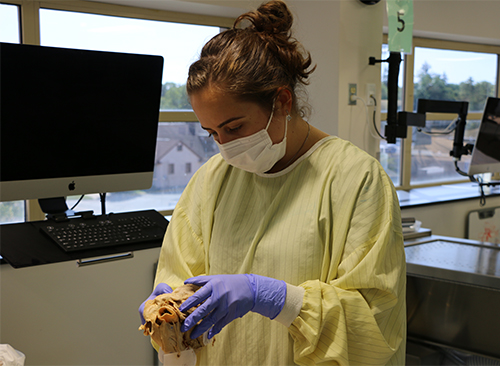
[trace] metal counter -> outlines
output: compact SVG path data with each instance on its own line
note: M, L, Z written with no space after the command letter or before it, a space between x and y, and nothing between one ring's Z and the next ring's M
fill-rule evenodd
M439 345L493 358L500 359L500 246L470 240L436 236L429 236L405 242L407 273L408 337Z

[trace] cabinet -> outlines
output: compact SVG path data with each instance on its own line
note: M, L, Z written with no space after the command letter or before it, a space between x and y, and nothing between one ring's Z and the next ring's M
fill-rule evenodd
M134 251L131 258L79 267L74 261L70 261L16 269L7 264L0 265L1 298L0 303L0 342L9 344L26 355L26 365L153 365L156 355L147 338L138 330L140 320L137 309L152 291L155 266L160 251L159 247Z

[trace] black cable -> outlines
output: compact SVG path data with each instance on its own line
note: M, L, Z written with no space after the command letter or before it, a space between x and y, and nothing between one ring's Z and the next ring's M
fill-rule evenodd
M71 211L75 209L75 208L81 201L84 197L86 195L81 195L81 196L78 200L73 206L74 207L71 207L70 211L71 209Z
M490 185L482 182L482 178L480 177L477 178L472 175L468 175L468 174L460 170L458 166L458 162L456 159L454 162L456 172L461 175L463 176L467 176L470 180L471 182L480 184L479 185L480 191L480 206L484 206L486 202L486 197L484 191L484 185Z
M485 194L483 189L483 185L481 183L480 186L480 205L481 207L485 206L486 200Z
M471 181L479 183L480 191L480 206L484 206L486 202L486 199L483 187L485 186L483 185L488 185L489 187L489 184L484 184L481 177L478 177L478 179L472 177Z
M373 113L373 124L376 132L380 138L385 140L387 139L383 136L382 136L377 127L376 122L376 109L377 103L375 97L372 95L370 95L370 98L372 98L374 102L374 106L375 106Z
M469 177L474 183L475 179L474 177L469 175L461 170L460 169L458 166L458 162L456 159L454 162L456 172L461 175L464 176Z

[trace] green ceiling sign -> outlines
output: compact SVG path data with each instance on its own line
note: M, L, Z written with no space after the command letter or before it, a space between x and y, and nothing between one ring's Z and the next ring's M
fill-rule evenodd
M388 20L388 44L390 52L402 52L408 54L412 54L412 48L413 26L414 22L413 17L413 0L386 0Z

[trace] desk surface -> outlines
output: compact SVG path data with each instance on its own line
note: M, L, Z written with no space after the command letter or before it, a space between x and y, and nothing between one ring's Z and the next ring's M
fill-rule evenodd
M480 192L478 184L469 182L470 183L450 184L445 185L411 189L409 192L401 190L397 191L398 196L401 208L435 204L440 204L448 202L471 199L475 199L479 200L480 196ZM494 187L484 187L484 191L486 198L498 196L500 195L500 186Z
M157 240L136 244L131 244L109 247L98 248L75 252L66 252L39 231L32 222L27 223L7 224L0 226L0 254L13 268L19 268L89 258L114 255L120 253L128 252L157 247L161 246L163 240ZM165 230L169 222L165 218L158 213L158 214L164 221Z

